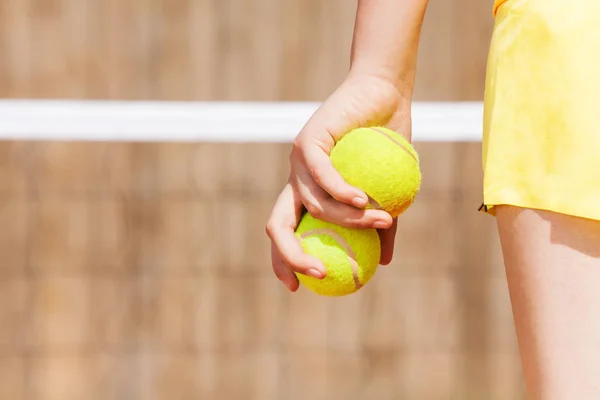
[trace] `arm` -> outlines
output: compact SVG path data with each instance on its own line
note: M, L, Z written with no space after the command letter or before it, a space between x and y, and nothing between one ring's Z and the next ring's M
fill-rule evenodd
M382 249L381 265L391 262L396 225L391 216L383 210L364 209L368 200L367 195L359 189L347 184L331 164L329 154L336 142L347 132L356 127L374 125L387 126L402 133L409 139L411 135L410 108L414 84L418 43L427 0L359 0L351 57L351 65L348 77L334 93L328 98L308 121L296 138L290 157L291 170L288 182L274 205L266 229L272 244L272 263L275 274L291 291L296 291L299 283L294 272L320 278L326 275L326 269L319 260L304 253L294 233L303 210L307 210L313 217L347 227L380 229Z
M390 81L395 82L402 95L408 98L412 97L414 85L419 40L423 21L428 0L359 0L351 55L351 73L374 75Z

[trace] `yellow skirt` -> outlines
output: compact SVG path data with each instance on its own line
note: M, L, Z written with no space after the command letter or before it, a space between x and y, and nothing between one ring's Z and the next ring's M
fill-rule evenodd
M549 211L600 220L600 0L497 0L494 9L496 20L488 60L484 106L483 164L484 172L484 201L481 210L494 215L494 206L504 204Z

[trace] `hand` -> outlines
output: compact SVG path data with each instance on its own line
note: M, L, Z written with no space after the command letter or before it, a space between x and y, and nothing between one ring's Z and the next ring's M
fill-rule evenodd
M382 250L380 264L387 265L392 260L396 223L389 214L381 210L365 210L368 200L367 195L359 189L348 184L334 168L329 158L330 151L346 132L358 127L378 125L386 126L403 134L410 140L410 98L404 96L394 83L375 76L350 76L322 105L309 120L295 139L290 157L291 170L288 181L276 202L266 227L267 234L271 240L272 263L275 275L293 292L297 290L299 284L294 272L300 273L320 279L326 275L326 269L318 259L304 253L295 235L295 230L305 208L313 217L347 227L378 229L381 238Z

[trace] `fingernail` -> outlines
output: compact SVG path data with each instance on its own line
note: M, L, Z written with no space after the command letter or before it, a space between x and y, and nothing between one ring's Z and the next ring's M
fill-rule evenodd
M323 275L319 270L315 269L309 269L307 272L308 275L315 278L320 279L324 278L323 277Z
M386 229L390 227L390 225L388 222L384 221L375 221L373 225L376 229Z
M359 197L355 197L352 201L352 202L355 207L362 208L366 206L368 202L366 199Z

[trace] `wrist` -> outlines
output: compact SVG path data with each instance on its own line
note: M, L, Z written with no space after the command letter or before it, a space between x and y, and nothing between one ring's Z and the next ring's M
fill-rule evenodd
M411 121L412 85L404 85L402 81L372 71L368 72L355 69L350 72L342 86L345 93L360 93L363 99L380 99L374 107L381 108L381 104L386 105L379 112L389 116L383 121L383 125L400 133L409 141L411 141Z
M358 60L352 62L349 72L349 78L354 79L370 79L379 80L385 84L392 85L398 92L401 97L409 102L413 99L415 75L414 70L398 71L383 65L374 65Z

